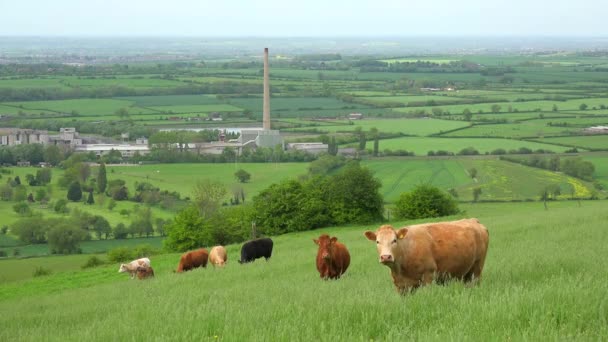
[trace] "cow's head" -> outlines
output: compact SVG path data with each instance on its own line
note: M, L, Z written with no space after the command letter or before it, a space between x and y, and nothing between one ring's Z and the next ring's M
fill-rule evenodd
M119 270L118 272L120 273L129 271L128 270L127 265L123 264L121 264L120 268L119 266Z
M368 231L365 232L365 236L371 241L376 241L380 264L381 263L387 265L394 263L398 245L398 240L403 239L407 233L407 228L402 228L396 231L391 225L382 225L376 232Z
M322 234L318 239L313 239L314 243L319 246L318 256L319 254L322 258L322 259L326 261L330 259L333 253L333 248L337 241L337 237L330 237L326 234Z

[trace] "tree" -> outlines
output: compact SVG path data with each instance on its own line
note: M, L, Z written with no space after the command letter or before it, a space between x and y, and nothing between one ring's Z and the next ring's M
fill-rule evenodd
M87 204L91 205L95 203L93 195L93 191L90 191L87 199L86 204Z
M471 121L472 117L472 115L471 111L467 108L466 107L463 111L463 115L465 120L467 121Z
M111 199L108 204L108 210L111 211L115 208L117 204L115 200L113 199Z
M43 154L44 161L54 166L58 165L63 159L64 161L64 156L62 152L59 147L60 146L54 145L49 145L45 147Z
M497 104L493 104L491 107L491 111L494 113L499 113L501 109L501 106Z
M379 137L380 135L378 129L374 127L370 129L370 132L374 140L373 151L373 156L376 157L378 156L379 148Z
M588 105L584 103L582 103L579 105L579 109L582 110L586 110L588 107Z
M80 252L79 244L86 238L87 234L88 233L79 228L71 225L67 222L57 222L50 230L49 228L48 237L49 248L52 254L70 254Z
M473 202L477 202L479 198L482 193L482 191L481 187L475 187L477 188L473 188Z
M166 236L166 231L165 233L164 226L166 225L167 221L161 218L156 218L155 221L156 228L156 232L162 237Z
M23 216L31 216L32 212L31 208L30 207L27 203L23 202L20 202L13 205L13 209L18 215Z
M181 252L194 249L205 245L209 245L208 234L206 230L210 228L205 222L203 218L199 213L199 207L191 205L179 212L175 217L173 221L164 226L167 236L163 243L165 249L172 251Z
M107 240L112 231L110 224L104 217L97 215L93 218L92 230L93 229L96 234L99 240L100 239L105 235L105 239Z
M82 192L80 184L78 181L73 181L68 188L67 197L68 200L76 202L81 200L82 198Z
M243 169L240 169L234 173L235 176L240 183L245 183L249 181L252 175Z
M417 185L412 191L402 193L395 205L395 214L398 219L412 219L438 217L452 215L458 213L457 202L446 193L442 191L438 188L431 185Z
M459 197L459 195L456 189L454 188L450 188L448 191L448 192L452 197L457 198Z
M477 173L477 169L476 168L472 168L468 170L469 174L471 178L476 178Z
M17 185L21 185L21 181L19 176L18 175L14 178L14 182L15 186Z
M67 206L68 203L67 200L63 199L59 199L55 204L54 209L55 212L65 214L69 212L69 210Z
M129 232L127 227L123 224L125 223L120 223L115 226L113 230L113 235L115 239L126 239L128 235Z
M43 185L49 184L51 181L51 170L47 168L43 168L36 171L36 180L38 184Z
M22 185L17 185L19 186L14 187L13 191L12 200L17 202L21 201L25 201L27 198L27 192L26 187Z
M553 112L557 112L558 110L558 106L555 104L553 104L552 109Z
M97 181L97 189L98 193L104 193L106 189L107 185L107 180L105 163L101 163L98 170Z
M223 184L217 181L208 180L198 181L195 186L194 191L194 202L202 217L207 218L214 214L220 206L227 193L226 189Z

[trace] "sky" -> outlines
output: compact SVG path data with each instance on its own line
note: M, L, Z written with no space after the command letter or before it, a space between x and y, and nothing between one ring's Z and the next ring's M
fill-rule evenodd
M143 36L274 37L442 36L608 36L608 26L605 22L608 11L608 0L425 0L421 1L393 0L358 1L326 0L289 1L285 0L175 0L167 1L145 0L0 0L0 36Z

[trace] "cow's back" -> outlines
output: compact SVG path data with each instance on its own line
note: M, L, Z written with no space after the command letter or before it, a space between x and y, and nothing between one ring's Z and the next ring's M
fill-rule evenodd
M487 230L477 219L466 219L452 222L442 222L434 224L429 224L424 227L428 233L430 240L428 244L439 274L457 278L463 278L469 274L475 265L481 263L482 269L489 242Z
M252 261L258 258L263 257L267 259L271 257L272 253L273 245L273 241L269 238L259 238L261 239L251 240L242 245L241 251L241 262L244 263Z
M209 256L209 260L212 265L223 265L227 260L227 254L225 248L222 246L216 246L211 249Z

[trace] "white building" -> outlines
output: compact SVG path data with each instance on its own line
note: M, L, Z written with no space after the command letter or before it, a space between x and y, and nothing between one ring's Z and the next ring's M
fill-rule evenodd
M99 157L109 153L113 150L121 152L122 157L127 158L132 157L137 152L141 155L149 154L150 150L147 145L135 144L87 144L74 147L76 152L85 152L83 153L93 152Z

